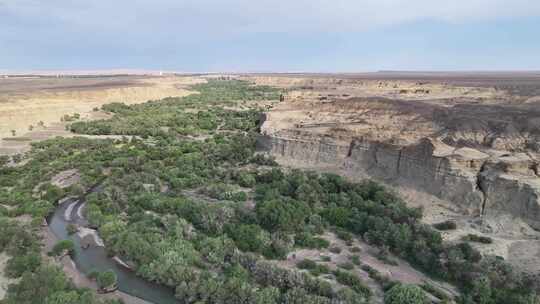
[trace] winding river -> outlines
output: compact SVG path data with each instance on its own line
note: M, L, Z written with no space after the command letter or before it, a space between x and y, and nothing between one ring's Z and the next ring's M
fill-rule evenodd
M81 229L83 235L90 234L94 239L93 244L87 249L81 249L81 233L68 235L66 228L68 224L75 224L79 226L86 227L88 224L82 213L85 203L85 199L67 199L57 208L52 216L48 220L49 226L53 233L59 240L68 239L72 240L75 244L75 255L73 259L79 271L86 274L96 270L99 271L112 270L118 275L118 284L119 290L125 293L147 301L158 304L173 304L180 303L175 299L173 289L157 284L149 282L139 277L123 263L119 259L115 259L108 256L101 240L95 230L85 228Z

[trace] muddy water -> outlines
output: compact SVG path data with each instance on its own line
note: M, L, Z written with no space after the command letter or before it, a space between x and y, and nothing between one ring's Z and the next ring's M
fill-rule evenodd
M58 239L71 239L75 244L75 255L73 259L77 267L83 274L87 274L94 270L103 271L111 269L117 274L119 290L130 295L137 297L156 304L170 304L179 303L174 296L174 291L170 288L149 282L137 276L134 272L118 263L112 258L107 255L104 247L93 245L86 249L81 249L81 239L78 234L68 235L66 228L68 224L87 225L86 221L82 216L82 208L84 208L84 200L69 199L58 207L48 221L51 229ZM99 235L96 240L100 243Z

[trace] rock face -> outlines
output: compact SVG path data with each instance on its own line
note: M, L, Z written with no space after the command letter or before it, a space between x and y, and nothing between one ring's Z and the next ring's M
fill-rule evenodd
M454 203L466 213L481 216L495 215L503 211L522 218L534 228L540 229L540 180L531 169L517 173L508 170L509 164L505 159L497 158L481 152L464 148L447 155L437 155L437 148L430 139L424 139L417 144L404 147L360 138L347 143L342 141L334 141L329 138L306 138L263 135L259 137L259 148L275 156L279 162L290 166L317 169L336 172L355 179L370 178L391 184L413 187ZM530 159L522 160L524 167L533 166L537 163Z
M540 229L540 182L536 149L540 127L539 114L526 110L529 105L523 107L495 106L461 104L454 99L450 105L446 100L441 102L359 99L303 99L294 98L278 105L267 114L261 127L261 135L258 142L261 150L270 153L281 163L289 166L315 169L338 173L354 179L372 178L390 185L398 185L426 192L446 201L451 202L466 214L487 217L506 214L521 218L535 229Z

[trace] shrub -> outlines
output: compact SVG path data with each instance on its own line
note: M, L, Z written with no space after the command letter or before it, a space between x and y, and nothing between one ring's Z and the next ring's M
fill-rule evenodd
M368 273L369 277L376 281L377 282L381 285L384 291L388 290L398 283L394 282L396 281L391 281L388 277L381 275L381 273L377 270L366 264L365 264L361 266L361 269Z
M68 224L66 227L66 229L69 235L71 235L75 234L78 230L77 226L73 224Z
M368 297L371 295L371 291L368 287L364 285L360 278L355 275L351 273L346 271L337 270L332 273L335 275L336 279L339 283L350 287L355 291Z
M117 276L115 272L111 270L106 270L108 271L102 272L97 276L97 282L99 287L103 289L107 288L111 288L114 287L117 283Z
M331 257L329 256L322 256L320 257L322 261L326 262L330 262L331 261Z
M303 260L298 262L296 265L299 269L305 269L310 270L316 268L317 264L315 261L308 259L303 259Z
M473 234L469 234L463 237L464 242L465 241L478 242L478 243L489 244L493 243L493 239L489 237L481 236Z
M423 283L425 284L420 285L420 287L429 293L441 300L448 300L449 298L446 294L439 289L432 285L427 283Z
M64 254L65 253L70 254L68 255L73 255L75 251L74 250L74 245L73 241L69 240L62 240L58 242L57 242L53 248L51 252L54 256L59 256Z
M337 254L341 253L342 249L340 247L336 246L333 246L329 248L329 251L333 253Z
M360 247L354 246L355 247L351 247L349 250L350 252L357 253L362 251Z
M457 223L454 221L449 220L442 222L433 224L433 227L439 230L453 230L457 229Z
M314 276L318 276L322 274L326 274L330 273L330 271L329 267L323 264L317 264L315 268L309 270L312 275Z
M398 262L390 257L390 255L388 247L384 246L380 249L380 250L378 254L376 256L379 260L389 265L397 266L398 264Z
M352 255L348 257L353 264L357 265L361 265L361 263L360 259L358 255Z
M327 248L330 244L327 240L317 237L314 237L310 234L305 232L301 233L300 233L295 236L295 245L302 247L310 248L315 249Z
M246 172L241 172L237 177L238 184L243 187L247 187L249 188L253 187L256 183L256 180L254 175Z
M249 162L252 163L263 166L276 166L278 165L274 158L274 157L261 154L257 154L250 159Z
M355 267L353 263L349 262L343 262L345 263L340 263L337 265L338 267L346 270L351 270L355 268L353 267Z
M428 298L424 291L420 288L418 286L412 285L397 284L390 289L386 294L385 292L384 303L387 304L426 304L430 303Z
M242 191L238 191L240 192L236 192L231 195L231 200L232 200L236 202L243 202L247 201L248 197L246 193Z
M345 230L341 229L337 229L336 232L337 237L342 240L343 240L348 243L353 241L353 235Z
M96 280L98 277L100 273L98 270L94 269L89 272L88 271L87 277L91 280Z
M257 225L247 225L243 224L241 225L231 225L227 226L227 232L230 237L235 241L236 245L240 250L245 251L260 252L264 251L266 244L266 238L264 233L261 227Z

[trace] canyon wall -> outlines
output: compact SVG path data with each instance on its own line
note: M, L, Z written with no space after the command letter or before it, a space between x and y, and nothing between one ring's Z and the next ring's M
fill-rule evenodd
M412 145L399 145L363 138L343 139L316 135L295 130L284 130L271 134L266 133L263 124L261 135L258 142L259 149L275 156L278 162L293 167L309 168L338 173L355 180L370 178L392 185L399 185L426 192L453 203L468 215L489 216L505 213L521 218L536 229L540 229L540 180L536 174L537 162L521 153L519 157L503 155L492 155L470 148L455 148L433 139L424 138Z

